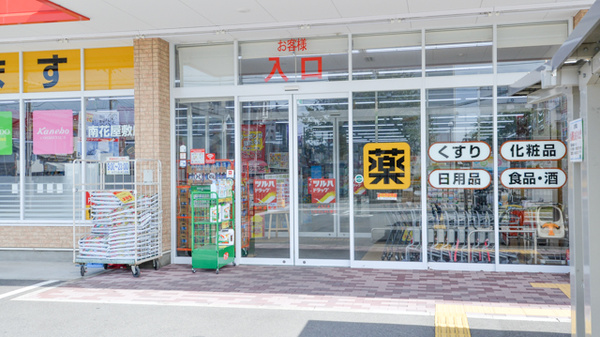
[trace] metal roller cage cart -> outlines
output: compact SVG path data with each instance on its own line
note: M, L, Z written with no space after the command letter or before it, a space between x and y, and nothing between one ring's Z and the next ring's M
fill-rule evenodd
M109 265L130 265L133 277L138 277L140 273L139 265L152 260L154 269L159 269L159 259L162 255L162 206L161 183L161 166L159 160L140 159L130 160L126 157L111 157L104 161L88 160L74 160L73 168L73 262L80 265L81 276L87 271L87 264L102 264L106 270Z

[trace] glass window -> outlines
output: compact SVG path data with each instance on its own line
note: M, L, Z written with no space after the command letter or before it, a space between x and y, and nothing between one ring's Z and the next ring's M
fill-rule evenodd
M134 115L134 101L133 97L123 98L99 97L101 98L88 98L86 101L86 160L104 160L108 157L128 156L131 159L135 159L135 147L134 128L135 124Z
M359 92L353 94L353 124L354 180L353 191L354 195L355 259L375 261L422 261L422 242L420 164L420 90L407 90L405 91ZM406 170L399 167L386 170L397 175L397 181L410 186L402 189L385 187L386 180L382 179L377 182L369 178L365 168L380 160L369 155L365 159L364 152L365 146L386 146L392 143L401 143L401 146L410 150L410 156L406 152L389 154L388 162L392 161L406 163L410 162L410 177L405 177ZM368 189L364 186L373 183L384 185L379 189ZM378 167L374 170L385 170Z
M487 87L433 89L427 91L428 155L427 163L428 167L427 223L429 252L428 260L432 262L495 263L494 252L495 242L493 208L493 157L491 153L493 142L493 122L492 87Z
M20 132L19 103L15 101L0 101L0 220L20 219L20 196L21 194L19 180L20 172L19 168Z
M72 207L73 201L72 193L73 177L73 160L81 158L81 145L79 132L81 103L80 99L49 99L45 100L25 100L26 124L26 172L24 194L25 192L25 206L24 213L25 219L46 220L72 219L73 215Z
M239 67L240 75L240 84L275 83L306 82L311 81L340 81L348 79L348 40L344 38L306 38L304 39L295 39L240 43Z
M430 31L426 32L426 76L446 76L459 75L490 74L493 72L492 67L492 28L474 28L468 29Z
M222 45L198 46L177 46L175 51L177 64L176 69L176 76L175 83L176 87L216 86L234 84L234 49L232 44L224 44Z
M176 160L178 165L176 178L177 188L176 215L177 220L176 237L177 256L191 256L191 229L190 186L210 184L210 180L220 179L226 175L227 170L234 169L233 164L235 158L234 135L234 100L215 100L209 101L187 100L177 100L175 110L176 114L175 129L175 139L177 146ZM215 164L190 164L192 153L196 159L198 153L207 154L214 154Z
M498 26L498 46L497 50L498 56L498 73L519 72L530 72L542 65L553 56L568 36L568 30L566 21L559 23L547 23L531 25L522 25Z
M245 102L241 103L243 120L242 129L242 162L243 167L242 190L246 201L242 203L242 250L243 256L262 258L290 258L290 188L289 151L290 141L289 112L289 100L274 100L272 101L261 101Z
M566 96L557 96L531 105L527 104L526 97L507 97L507 87L500 87L498 97L498 142L502 158L499 158L499 189L500 263L566 265L569 247L567 210L568 202L568 188L566 184L568 161L566 154L566 146L568 131L567 100Z
M352 58L353 76L353 80L372 79L396 78L421 77L421 32L417 33L412 33L389 35L353 36L353 43Z
M348 98L304 98L296 100L297 107L298 153L296 154L298 163L298 255L300 259L322 258L329 259L348 260L350 256L349 221L348 213L343 210L349 209L349 180L348 143L349 139L348 126Z

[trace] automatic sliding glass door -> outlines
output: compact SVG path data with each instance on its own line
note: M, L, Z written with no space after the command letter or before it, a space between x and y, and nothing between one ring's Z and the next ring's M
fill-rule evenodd
M348 144L348 98L318 98L310 97L295 97L296 136L297 184L298 191L297 196L297 245L296 264L340 264L340 261L350 261L349 231ZM327 262L317 260L335 260Z
M283 96L258 99L242 100L240 104L241 111L242 203L242 256L249 262L285 263L317 265L349 265L350 252L349 237L348 150L348 98L324 98Z
M242 166L242 212L241 216L242 250L242 257L261 259L270 259L269 263L291 263L291 245L290 188L290 97L286 96L282 98L264 99L257 99L241 102L242 123L241 127L242 141L241 148Z

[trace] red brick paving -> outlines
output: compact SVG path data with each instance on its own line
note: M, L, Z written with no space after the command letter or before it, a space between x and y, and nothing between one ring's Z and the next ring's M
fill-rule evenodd
M140 278L134 278L129 270L110 270L104 273L67 282L56 287L21 296L18 300L70 301L117 303L136 303L174 305L220 306L251 308L273 308L307 310L320 310L413 313L434 314L436 303L522 307L550 309L570 309L570 299L557 288L534 288L529 283L569 283L569 274L413 270L368 269L323 267L257 266L246 265L224 267L218 275L213 271L202 270L192 273L190 266L172 264L158 270L142 269Z

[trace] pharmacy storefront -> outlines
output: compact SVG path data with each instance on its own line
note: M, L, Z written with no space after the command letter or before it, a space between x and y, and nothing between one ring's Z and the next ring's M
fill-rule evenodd
M102 160L114 156L135 159L134 72L133 46L128 46L76 48L44 50L33 49L0 54L0 250L23 254L34 251L46 254L53 252L71 253L73 241L73 181L77 173L73 164L74 160ZM88 179L92 178L93 172L87 172Z
M220 230L233 229L236 261L243 264L306 265L417 269L510 270L568 271L569 255L567 140L569 132L568 113L573 100L569 87L537 101L514 93L510 85L551 57L568 35L568 22L519 25L502 25L450 30L425 30L393 34L280 39L201 45L172 45L171 134L171 231L172 263L191 263L193 253L203 243L193 193L203 186L230 196L217 208Z

